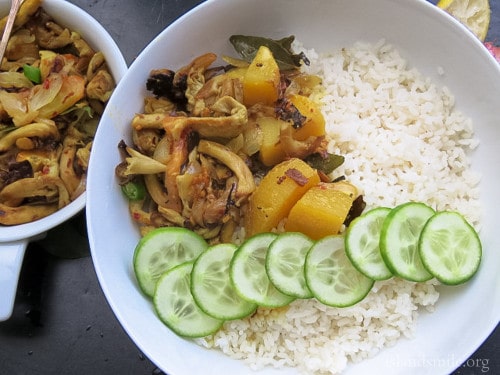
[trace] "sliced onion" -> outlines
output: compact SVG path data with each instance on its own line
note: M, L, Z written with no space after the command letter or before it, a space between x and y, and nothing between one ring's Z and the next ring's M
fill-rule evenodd
M36 111L48 104L54 101L54 99L60 90L62 86L63 82L63 78L61 74L53 73L41 84L36 86L32 90L32 96L29 102L29 111Z

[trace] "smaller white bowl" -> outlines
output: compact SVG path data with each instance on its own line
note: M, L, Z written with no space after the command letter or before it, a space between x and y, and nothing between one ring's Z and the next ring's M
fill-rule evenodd
M0 226L0 283L2 287L0 291L0 321L8 319L11 315L16 292L19 274L26 247L31 239L41 236L50 229L64 222L82 210L86 202L86 192L68 205L51 215L36 221L24 224L12 226ZM110 35L100 23L82 9L64 0L44 0L42 6L56 21L74 31L79 32L86 41L95 49L104 53L108 66L114 78L118 82L123 76L127 70L127 64L120 50ZM0 0L0 15L8 14L10 6L10 1Z

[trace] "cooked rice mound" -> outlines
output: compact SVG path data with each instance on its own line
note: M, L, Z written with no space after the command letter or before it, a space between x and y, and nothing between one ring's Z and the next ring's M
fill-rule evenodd
M313 50L305 51L312 64L304 70L323 77L323 111L331 139L329 151L346 156L345 163L338 172L359 188L367 203L367 209L378 206L392 207L408 201L424 201L436 210L458 210L475 226L479 227L480 214L478 184L480 176L471 171L468 155L479 143L473 137L472 121L454 109L454 98L447 89L438 87L408 64L393 46L382 41L376 44L356 44L328 55L320 55ZM284 308L274 310L261 308L252 316L245 319L227 322L217 334L198 341L201 345L218 349L231 357L245 361L251 368L258 369L265 366L284 367L296 367L300 373L315 374L337 374L342 372L349 362L357 362L375 355L383 348L394 344L401 338L412 339L420 310L432 311L439 297L435 281L415 283L394 278L376 284L365 300L349 308L330 308L313 299L296 301Z

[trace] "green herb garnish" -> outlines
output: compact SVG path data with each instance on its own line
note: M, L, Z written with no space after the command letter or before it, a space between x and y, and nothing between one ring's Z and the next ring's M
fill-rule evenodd
M26 64L24 64L23 67L23 72L26 78L27 78L31 81L36 84L40 84L41 82L41 72L39 68Z

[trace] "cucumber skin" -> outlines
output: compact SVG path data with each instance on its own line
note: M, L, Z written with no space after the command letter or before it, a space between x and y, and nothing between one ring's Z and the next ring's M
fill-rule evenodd
M482 256L482 245L479 236L473 226L469 224L461 214L451 211L443 211L437 213L428 220L422 231L422 234L419 239L419 252L420 252L423 264L432 275L440 282L445 285L449 285L453 286L462 284L468 281L476 274L481 262ZM440 267L447 267L443 264L438 264L434 261L430 263L424 253L427 239L426 231L432 231L436 221L441 220L446 217L448 218L448 223L452 220L459 220L461 225L464 225L470 232L472 241L476 251L475 255L472 259L474 263L467 273L461 274L460 277L455 276L445 276ZM451 249L452 252L455 249Z
M364 299L372 289L375 281L365 276L354 267L345 253L343 246L343 240L341 236L337 235L331 235L318 240L309 251L306 257L305 268L304 270L307 284L312 292L315 298L322 303L328 306L342 308L352 306ZM313 260L317 253L323 253L330 251L332 252L326 257L322 257L325 259L331 259L335 252L341 251L347 267L351 268L348 271L351 277L353 275L364 285L358 284L357 292L347 297L343 296L339 297L339 293L335 292L335 283L329 284L323 283L319 278L316 267L321 263ZM337 244L328 244L333 241L342 245L342 247L337 247L331 251L330 249ZM335 294L340 298L335 298Z
M221 328L224 321L216 319L204 313L196 304L190 292L186 293L185 298L190 299L192 310L198 315L199 321L195 323L201 328L193 330L193 324L186 325L181 316L174 316L169 308L168 302L175 295L171 293L165 294L163 290L163 282L166 282L170 276L178 273L187 278L187 281L190 282L190 273L193 266L193 262L186 262L174 267L165 273L164 273L158 282L153 299L153 305L156 313L160 320L170 329L179 336L191 338L198 338L207 336L216 332ZM189 275L185 276L186 272Z
M376 281L389 280L394 274L390 269L385 262L380 252L380 244L379 247L380 261L383 263L382 269L385 265L385 268L376 274L376 275L364 269L364 267L358 264L355 254L347 250L352 248L348 243L356 225L371 216L376 215L385 215L385 218L390 213L392 209L387 207L377 207L367 212L353 220L349 226L346 231L345 238L345 243L346 253L349 258L354 266L362 273ZM380 230L379 232L379 244L380 242Z
M380 248L382 257L385 263L394 275L409 281L418 282L424 282L433 278L433 275L427 271L420 260L419 271L418 269L419 275L415 274L410 274L402 270L395 264L393 259L390 254L394 250L390 250L394 245L395 241L392 239L388 239L389 235L388 231L392 221L396 215L399 215L403 212L409 210L409 207L413 207L416 209L425 210L429 215L426 220L427 221L431 216L435 214L435 210L423 203L419 202L408 202L399 205L392 209L392 210L387 216L382 227L380 238ZM415 246L416 256L419 257L418 250L418 236L416 239ZM420 229L420 234L425 224L425 222Z
M236 291L242 298L259 305L259 306L266 307L275 308L284 306L292 302L295 298L284 294L274 287L274 286L269 279L265 270L265 259L262 265L263 269L263 274L267 279L266 291L271 292L264 295L260 295L254 290L249 291L242 288L241 281L246 281L240 276L244 274L242 264L246 263L250 257L248 256L253 250L248 248L254 245L254 242L263 242L258 246L263 246L267 249L274 239L276 239L278 235L276 233L268 232L252 235L237 249L231 261L230 276Z
M140 239L134 250L133 261L133 269L139 286L143 293L152 298L154 294L155 286L161 276L160 274L157 278L152 277L150 270L144 267L144 263L149 264L151 259L141 258L144 257L149 257L151 254L151 250L145 247L149 241L160 241L157 237L164 235L170 235L178 240L184 238L188 238L200 248L193 252L198 255L208 247L208 245L202 237L194 232L182 227L161 227L153 230ZM182 263L181 262L176 264L171 264L169 268L164 268L162 273L173 267ZM195 259L187 259L187 258L182 261L190 261ZM165 241L174 244L176 241Z
M237 306L230 306L218 304L214 305L210 298L215 298L213 294L209 295L210 291L199 284L204 283L206 275L202 269L204 260L215 252L224 253L219 257L218 261L227 261L227 281L227 285L222 289L232 288L235 297L239 297L230 279L229 271L230 267L230 263L235 251L237 250L237 246L232 244L219 244L211 246L207 249L195 259L191 275L191 293L195 301L202 311L216 319L229 320L241 319L253 313L257 308L257 304L244 300L240 296ZM232 255L225 259L229 253Z

